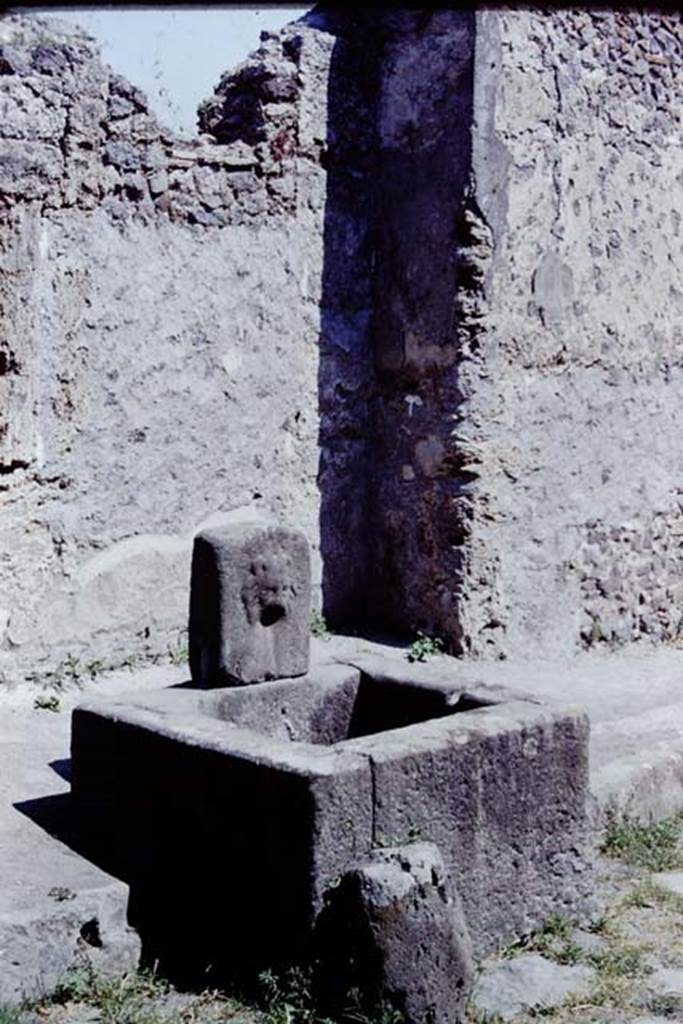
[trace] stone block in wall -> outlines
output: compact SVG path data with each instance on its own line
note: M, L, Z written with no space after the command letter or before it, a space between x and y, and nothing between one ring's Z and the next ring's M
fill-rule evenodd
M29 200L44 198L59 184L63 174L64 163L61 151L57 146L41 142L34 142L0 139L0 193L15 199Z
M14 538L14 548L18 550L15 572L7 574L12 599L7 633L15 663L13 671L38 675L71 657L80 660L83 665L91 661L114 663L149 650L167 650L176 642L186 619L191 544L188 538L152 534L127 538L100 551L89 550L77 560L61 538L79 525L77 517L69 524L66 516L49 524L49 530L35 528L22 539ZM42 589L31 591L24 582L28 570L42 581ZM54 554L58 550L73 566L70 576L64 580L60 558Z
M0 79L0 122L2 126L2 138L9 139L33 141L58 141L64 134L66 126L66 115L63 107L46 101L46 97L23 81L3 76Z
M33 458L34 428L32 390L28 378L16 374L2 373L2 362L4 353L0 352L0 469L5 471L27 465Z

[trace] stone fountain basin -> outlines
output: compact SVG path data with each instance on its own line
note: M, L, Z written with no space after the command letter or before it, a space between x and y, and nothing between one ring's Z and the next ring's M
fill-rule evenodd
M327 891L349 867L378 846L419 838L436 842L459 890L477 954L482 955L539 924L552 912L580 914L591 888L587 854L588 722L581 709L550 706L504 688L420 678L418 672L382 668L381 659L368 670L344 664L319 664L304 677L208 691L186 684L136 698L91 701L74 710L72 732L72 790L75 800L131 882L131 922L149 933L150 948L163 950L173 934L194 929L194 909L209 904L219 926L205 956L225 955L234 963L271 965L307 953ZM172 904L178 912L160 913Z

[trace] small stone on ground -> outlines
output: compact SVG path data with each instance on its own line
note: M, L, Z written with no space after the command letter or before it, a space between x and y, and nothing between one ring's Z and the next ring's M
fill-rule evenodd
M609 944L606 939L594 933L575 928L570 935L570 942L585 954L598 954L603 952L607 949Z
M673 997L681 1002L683 1008L683 968L668 968L664 967L657 970L649 977L648 984L651 989L658 994L669 997Z
M672 1024L673 1017L636 1017L637 1018L630 1023L632 1024Z
M665 889L675 895L683 897L683 871L669 871L655 874L652 879L655 884Z
M475 984L472 996L472 1004L479 1013L509 1021L522 1012L536 1007L547 1008L559 1005L570 995L586 992L596 975L596 971L587 966L557 964L536 953L529 953L497 964L483 972Z
M639 1017L633 1020L631 1024L672 1024L673 1018L657 1016L658 1017Z

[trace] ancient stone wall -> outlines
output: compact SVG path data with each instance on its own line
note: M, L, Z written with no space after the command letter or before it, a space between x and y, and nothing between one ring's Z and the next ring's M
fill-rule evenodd
M683 389L681 369L681 208L683 161L680 141L681 19L670 12L484 8L476 12L413 12L385 46L378 139L386 170L378 185L385 199L378 225L375 438L378 605L395 626L442 634L456 652L486 657L569 653L597 645L609 647L638 639L673 642L681 636L681 452L678 427Z
M39 20L5 16L0 23L0 487L2 499L0 661L5 678L17 678L65 659L108 661L163 651L186 624L190 539L195 529L228 511L267 511L304 528L313 545L314 584L333 627L370 624L442 634L455 652L486 657L565 652L642 640L676 642L680 633L680 537L681 275L681 19L663 12L488 8L478 10L317 12L265 40L257 54L225 77L201 109L198 140L181 143L155 122L141 93L101 63L87 39Z
M326 311L334 296L325 294L324 239L331 228L323 161L329 157L327 91L330 62L344 52L344 42L315 19L264 39L260 52L223 80L200 114L203 133L192 144L174 139L149 114L144 95L102 64L88 39L54 22L5 15L0 24L0 483L2 506L0 550L0 664L4 678L13 679L63 663L108 663L166 652L186 626L191 536L199 526L230 510L266 511L303 527L314 544L314 579L321 585L319 480L328 501L338 466L347 475L342 508L347 587L353 587L363 499L363 425L362 366L351 366L342 398L335 389L340 373L320 379L322 365L350 363L369 319L360 296L348 318L342 295L334 331ZM355 272L354 210L336 229L346 232L346 275ZM338 542L331 520L325 536L329 550Z
M473 170L478 201L494 245L483 284L483 328L478 355L461 366L469 395L464 408L463 451L470 452L473 475L462 614L468 649L478 654L569 653L582 647L608 647L640 639L673 642L681 637L683 610L680 599L683 458L679 428L683 398L681 235L683 168L680 114L683 31L679 15L654 11L517 10L484 11L478 15Z
M474 18L470 11L398 12L384 20L377 122L378 165L374 343L377 388L373 404L374 457L373 504L376 543L373 550L374 607L389 625L411 632L419 625L460 640L461 527L452 511L464 475L451 421L460 397L460 361L471 340L458 334L457 301L465 302L473 272L467 246L478 243L470 193Z

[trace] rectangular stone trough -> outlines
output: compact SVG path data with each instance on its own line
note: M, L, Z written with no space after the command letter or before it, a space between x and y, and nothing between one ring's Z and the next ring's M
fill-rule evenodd
M550 707L504 689L420 678L419 672L381 670L333 663L314 665L307 676L235 688L204 690L185 685L126 700L97 700L74 711L72 737L72 788L77 804L131 885L130 919L140 932L149 958L170 967L194 963L226 967L234 974L310 955L315 923L329 889L351 865L375 847L420 837L437 843L458 887L478 956L537 926L552 912L581 914L592 887L587 849L588 723L580 709Z

